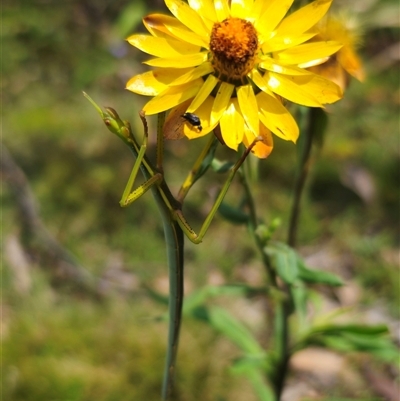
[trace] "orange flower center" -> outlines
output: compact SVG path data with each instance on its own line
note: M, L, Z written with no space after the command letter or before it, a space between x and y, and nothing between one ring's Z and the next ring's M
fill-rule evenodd
M258 46L258 40L257 33L253 25L248 21L238 18L229 18L221 22L215 23L212 29L210 43L210 48L212 55L212 63L220 79L233 83L237 81L243 82L243 78L251 71L255 64Z

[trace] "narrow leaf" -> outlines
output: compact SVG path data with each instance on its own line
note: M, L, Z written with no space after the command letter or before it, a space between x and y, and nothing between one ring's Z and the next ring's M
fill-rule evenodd
M343 286L343 281L339 277L332 273L318 270L312 269L307 268L302 260L299 258L298 262L299 276L300 279L305 282L319 284L324 284L334 286Z
M214 158L211 165L213 170L218 173L226 173L234 164L233 162L221 161L217 159Z
M264 353L263 348L259 344L251 332L238 320L225 310L217 307L214 307L209 309L209 316L211 325L218 331L222 333L241 349L245 353L258 355Z
M220 286L206 286L186 296L185 297L183 309L184 313L189 314L191 310L203 305L210 299L217 296L221 296L226 295L231 296L244 297L249 292L253 290L251 287L244 285L222 285Z
M304 328L306 323L307 307L307 290L304 284L299 282L290 287L295 310L298 317L299 321L300 328Z
M239 209L229 205L228 204L223 202L219 207L218 211L220 215L230 222L234 224L240 225L241 224L247 224L249 220L249 216L245 213Z
M386 361L392 361L399 356L398 351L388 336L388 328L384 325L377 325L373 326L349 324L350 325L337 325L333 324L319 327L314 327L308 336L302 342L301 348L311 345L320 345L338 350L344 352L350 351L367 352L376 356Z
M348 324L346 325L332 324L330 325L319 326L313 328L312 332L317 333L333 333L335 334L343 332L358 334L375 335L387 334L388 330L387 326L383 324L377 325Z
M275 398L272 389L270 385L265 379L266 375L265 374L266 371L271 370L270 362L265 355L260 355L260 357L248 355L239 359L233 364L230 370L233 374L245 376L251 383L254 390L260 400L265 401L275 401Z
M298 276L298 258L296 252L291 248L285 244L277 242L274 242L264 248L264 252L269 256L270 256L277 273L282 280L288 284L294 284Z

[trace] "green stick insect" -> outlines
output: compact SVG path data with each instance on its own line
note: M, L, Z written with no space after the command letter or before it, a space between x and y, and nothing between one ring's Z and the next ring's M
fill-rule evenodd
M202 225L198 235L189 225L182 212L182 203L188 192L195 182L205 171L211 163L217 142L216 138L210 135L210 139L200 154L182 186L176 199L172 194L164 178L163 171L163 127L165 119L165 113L159 114L157 128L157 144L156 167L145 154L148 142L148 127L144 112L139 113L144 129L143 141L140 146L132 132L130 124L126 121L122 121L116 111L110 107L106 107L104 112L84 91L84 95L97 110L108 129L119 137L130 148L136 160L119 204L125 208L144 194L150 189L157 204L162 219L166 244L169 274L169 322L168 345L162 392L162 401L170 400L172 395L174 374L175 369L181 321L184 289L183 284L183 274L184 264L183 260L184 238L184 233L189 240L196 244L201 242L211 222L223 200L236 173L248 155L258 139L248 148L244 152L235 164L231 167L225 183L208 215ZM134 183L140 169L146 181L135 189L133 189Z

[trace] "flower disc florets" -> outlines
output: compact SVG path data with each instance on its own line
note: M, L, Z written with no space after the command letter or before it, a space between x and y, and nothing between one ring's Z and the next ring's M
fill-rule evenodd
M237 81L242 81L245 76L253 69L258 48L258 40L257 33L253 25L248 21L238 18L228 18L221 22L215 23L211 32L210 45L210 49L212 56L212 64L216 71L217 75L223 80L234 83Z

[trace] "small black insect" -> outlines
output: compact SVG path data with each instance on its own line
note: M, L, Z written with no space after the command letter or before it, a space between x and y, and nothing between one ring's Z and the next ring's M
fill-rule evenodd
M185 113L181 116L184 118L193 126L197 128L200 133L202 130L201 122L200 118L196 115L192 113Z

